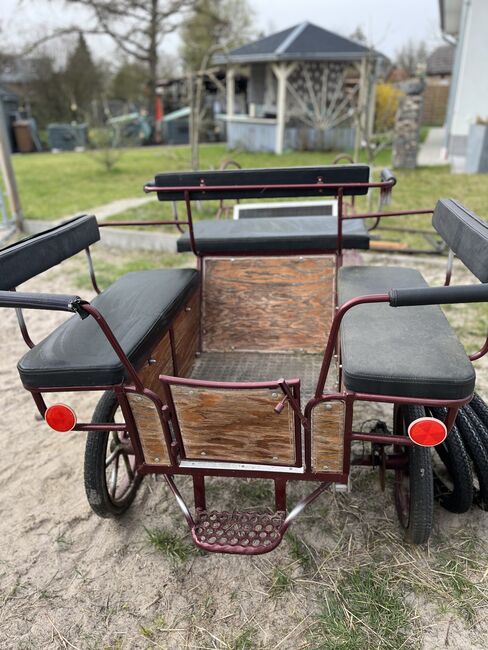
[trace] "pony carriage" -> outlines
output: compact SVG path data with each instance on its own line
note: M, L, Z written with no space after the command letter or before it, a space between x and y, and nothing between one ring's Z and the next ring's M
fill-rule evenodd
M408 268L343 264L349 250L368 250L370 241L367 220L396 216L394 212L359 214L354 209L354 198L378 189L385 198L397 180L385 169L379 182L371 182L367 165L352 165L158 174L144 187L161 201L183 202L187 218L145 223L173 225L182 230L177 250L195 254L195 268L144 270L128 273L100 293L90 255L90 247L100 239L100 228L114 223L97 223L96 217L86 214L0 250L0 307L16 308L21 332L30 350L18 362L19 377L48 425L57 432L86 431L85 480L88 503L102 517L119 517L129 508L145 475L162 474L183 513L195 544L205 551L247 554L267 553L277 547L294 518L328 488L347 489L351 468L358 465L393 474L396 509L407 542L425 544L432 528L436 482L431 464L434 446L452 474L453 487L442 504L460 513L473 504L473 481L459 478L467 466L459 447L458 417L466 419L488 460L488 408L475 393L474 362L488 352L488 339L477 353L467 353L438 305L452 303L488 302L488 224L453 199L440 199L432 212L432 225L450 249L445 286L430 287L419 272ZM26 293L16 289L24 282L85 249L96 296L90 303L78 296ZM217 511L206 501L206 477L265 478L274 484L274 509ZM194 201L256 199L245 218L195 221L191 213ZM22 309L67 311L73 315L37 344L30 341ZM393 410L393 430L356 431L353 418L367 402L385 403ZM103 393L90 423L78 422L74 407L63 404L46 405L45 394L64 392L69 402L82 390ZM454 253L480 282L461 286L449 285ZM287 483L302 480L312 483L309 494L291 507L287 500ZM186 504L178 487L179 475L192 476L194 505ZM488 475L480 475L478 492L488 492ZM359 440L365 453L351 453ZM290 200L309 199L290 208ZM334 203L330 215L323 202ZM286 199L286 208L273 200Z

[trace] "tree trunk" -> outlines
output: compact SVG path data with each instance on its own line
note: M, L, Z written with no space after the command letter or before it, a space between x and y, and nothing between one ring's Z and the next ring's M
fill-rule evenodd
M161 142L160 125L156 123L156 108L157 94L156 90L158 63L157 38L159 0L151 0L151 15L149 29L149 46L148 59L149 75L148 82L149 86L148 90L149 110L149 114L154 125L152 140L157 143Z
M189 91L190 117L190 132L191 164L192 171L197 171L199 167L199 108L196 95L198 95L195 91L195 77L193 72L188 75Z

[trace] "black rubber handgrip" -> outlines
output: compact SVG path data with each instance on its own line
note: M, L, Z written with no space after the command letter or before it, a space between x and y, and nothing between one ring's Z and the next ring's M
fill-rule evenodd
M401 289L393 289L389 291L389 304L393 307L411 306L441 304L465 303L478 302L488 302L488 284L482 284L478 285L470 285L456 286Z
M79 313L82 318L89 314L83 312L82 305L87 302L83 300L78 296L73 295L55 294L31 293L9 291L0 291L0 307L36 309L46 310L75 312Z
M383 168L380 173L380 176L381 182L391 182L396 185L397 180L391 170L387 168Z

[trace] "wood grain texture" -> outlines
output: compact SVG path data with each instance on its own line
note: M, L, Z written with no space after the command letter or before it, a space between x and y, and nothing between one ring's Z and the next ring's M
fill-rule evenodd
M149 355L143 366L139 369L138 374L145 388L152 390L161 397L163 396L161 385L159 381L159 374L166 374L173 375L174 371L173 364L169 333L166 333Z
M196 292L193 296L187 303L184 308L175 319L174 326L174 335L178 376L188 376L195 361L195 356L199 348L200 322L200 293Z
M334 281L335 271L333 256L297 256L293 257L231 258L206 258L205 263L203 301L203 349L207 351L293 351L320 352L324 349L333 314Z
M339 401L332 401L328 402L320 402L312 411L312 470L315 472L342 472L343 465L344 443L344 426L345 406L343 402Z
M146 463L166 465L170 463L167 448L161 423L155 406L153 402L144 396L140 395L129 394L128 397L139 434L140 441L142 446Z
M146 462L154 464L169 464L169 458L161 423L154 403L147 398L140 395L128 394L128 399L134 416ZM198 290L187 302L173 322L173 327L176 355L176 364L179 374L189 373L193 364L198 347L199 339L200 309L200 294ZM159 374L175 375L175 365L173 361L169 332L167 331L152 351L138 372L144 386L158 395L164 403L166 402Z
M234 390L220 390L172 385L171 389L187 458L287 465L295 463L295 421L293 412L287 404L279 416L273 409L282 397L281 391L264 389Z

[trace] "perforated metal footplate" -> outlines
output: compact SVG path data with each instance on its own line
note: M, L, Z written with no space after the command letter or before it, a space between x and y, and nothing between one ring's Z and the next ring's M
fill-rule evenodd
M306 402L313 394L320 371L323 358L323 354L289 353L217 352L204 352L195 362L190 375L191 379L238 382L272 381L282 377L287 378L300 378L302 403ZM336 390L336 376L334 364L332 364L326 386L332 390Z
M225 553L246 554L246 555L267 553L277 547L281 541L284 533L282 529L286 515L285 511L272 514L257 512L230 512L206 511L198 510L195 525L191 532L195 544L206 551Z

